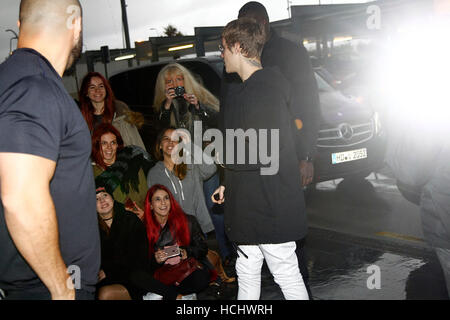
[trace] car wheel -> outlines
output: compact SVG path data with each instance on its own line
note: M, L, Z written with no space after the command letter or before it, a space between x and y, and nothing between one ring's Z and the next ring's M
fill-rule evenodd
M365 179L370 173L360 173L362 174L357 174L345 177L337 186L337 191L345 194L354 196L354 195L358 194L359 196L364 195L372 194L375 190L373 185L369 180Z
M404 198L413 203L417 205L420 205L422 191L422 187L411 186L403 183L401 181L397 180L397 187L400 192Z
M344 180L353 183L364 182L365 178L371 174L371 172L364 172L360 173L354 174L344 177Z

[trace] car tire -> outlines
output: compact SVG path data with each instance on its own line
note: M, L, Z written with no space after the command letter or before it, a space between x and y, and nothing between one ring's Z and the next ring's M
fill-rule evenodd
M397 180L397 187L400 192L404 198L413 203L417 205L420 205L422 191L422 187L419 187L411 186L401 182L401 181Z

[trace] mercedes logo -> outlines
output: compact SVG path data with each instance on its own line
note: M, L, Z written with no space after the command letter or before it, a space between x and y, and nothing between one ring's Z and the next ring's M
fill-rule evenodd
M352 128L349 124L345 123L344 123L339 126L339 130L341 134L342 138L343 138L346 140L348 140L352 138L353 136L353 130Z

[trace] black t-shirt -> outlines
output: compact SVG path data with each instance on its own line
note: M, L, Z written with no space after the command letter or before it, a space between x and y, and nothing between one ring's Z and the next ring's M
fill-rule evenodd
M293 135L296 140L296 150L299 160L303 159L307 156L314 156L316 152L316 145L320 123L320 106L318 89L315 77L307 51L303 45L298 45L291 41L281 37L275 32L271 32L270 38L265 45L261 57L261 61L264 68L270 67L274 67L278 68L289 84L291 88L291 94L289 108L294 119L301 119L303 125L303 129L299 131L295 128L297 134Z
M82 290L94 291L100 264L100 242L97 222L95 188L93 173L89 158L91 151L90 134L86 123L74 101L64 88L60 77L48 61L33 49L17 49L11 57L0 66L0 152L30 154L46 158L56 162L55 172L50 184L50 191L55 206L58 223L60 248L64 262L73 270L80 270ZM18 251L13 242L6 226L2 203L0 201L0 288L7 290L31 290L44 285Z

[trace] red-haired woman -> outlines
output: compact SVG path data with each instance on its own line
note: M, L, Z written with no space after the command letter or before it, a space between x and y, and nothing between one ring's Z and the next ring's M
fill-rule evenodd
M148 240L152 272L166 264L176 264L189 257L193 257L200 262L203 267L198 269L192 273L177 286L169 286L175 288L180 295L186 295L194 293L198 293L208 287L210 280L210 274L207 259L208 247L200 227L195 217L190 215L186 215L178 204L169 190L165 186L156 184L149 189L145 203L145 210L144 223L146 227ZM161 249L174 245L178 245L181 250L181 256L167 258L167 254Z
M162 296L166 299L175 299L179 296L176 290L163 284L152 277L149 261L148 241L144 224L132 213L127 211L123 205L114 200L106 188L97 186L96 192L99 227L101 243L101 269L98 276L97 293L98 300L141 300L149 292Z
M94 72L90 72L84 77L79 94L80 109L86 121L91 132L92 133L97 126L102 123L108 123L114 125L121 133L125 145L137 145L145 150L145 146L137 129L143 125L144 121L142 114L136 112L132 112L127 105L123 102L115 99L114 94L108 82L100 73Z
M124 146L124 142L120 133L113 125L106 123L101 123L94 131L92 138L92 153L94 176L97 185L105 186L110 190L115 200L125 205L127 209L134 212L143 220L143 208L148 188L147 187L146 176L149 170L154 164L154 162L146 151L136 146Z

